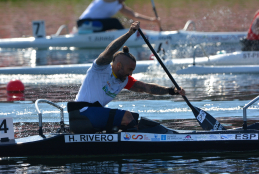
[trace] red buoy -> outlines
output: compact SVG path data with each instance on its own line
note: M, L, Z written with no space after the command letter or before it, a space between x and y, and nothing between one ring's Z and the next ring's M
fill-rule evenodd
M149 56L149 60L154 60L155 58L154 54L153 53Z
M25 88L23 83L19 80L11 80L7 85L6 89L7 91L7 96L8 96L7 100L10 101L20 101L25 100L24 93Z

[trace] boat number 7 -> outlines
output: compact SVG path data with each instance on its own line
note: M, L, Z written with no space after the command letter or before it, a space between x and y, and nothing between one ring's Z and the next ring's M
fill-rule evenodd
M45 22L43 21L34 21L32 22L32 26L33 36L36 38L41 38L46 36L45 29Z
M40 23L39 22L35 22L35 23L32 24L35 25L36 25L36 30L35 34L38 35L39 27L40 27Z
M0 131L4 131L4 133L6 133L8 132L6 131L10 129L8 128L7 127L6 119L4 119L0 125Z

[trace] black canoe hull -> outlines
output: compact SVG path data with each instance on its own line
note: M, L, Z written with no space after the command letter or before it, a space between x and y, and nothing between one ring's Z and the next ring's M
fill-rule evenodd
M125 133L123 132L110 135L118 136L118 139L115 143L107 140L103 141L100 140L100 136L105 134L86 134L92 136L98 136L97 141L87 140L84 137L84 141L78 142L65 142L65 136L70 136L70 138L74 138L74 136L85 136L85 134L77 135L79 134L51 134L43 138L39 136L32 136L27 138L17 139L14 141L0 143L0 157L25 156L38 156L55 155L59 156L64 155L109 155L132 154L154 153L177 152L187 152L208 151L212 152L219 151L246 151L259 150L258 130L241 130L237 131L218 131L196 132L192 132L173 134L149 134L156 137L165 136L182 136L184 139L174 139L174 141L162 141L162 139L157 139L157 141L149 140L151 141L141 141L144 139L135 140L139 137L137 132L130 132L126 134L132 134L131 142L124 139ZM189 137L211 137L220 136L223 138L228 136L228 135L236 138L228 141L228 139L222 140L216 140L210 139L198 140L192 139ZM140 134L141 135L145 136L145 133Z

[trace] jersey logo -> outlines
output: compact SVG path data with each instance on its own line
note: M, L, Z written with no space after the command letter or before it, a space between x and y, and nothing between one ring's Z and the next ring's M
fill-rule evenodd
M106 94L107 95L113 98L115 98L117 94L113 93L109 91L108 85L106 85L102 88Z

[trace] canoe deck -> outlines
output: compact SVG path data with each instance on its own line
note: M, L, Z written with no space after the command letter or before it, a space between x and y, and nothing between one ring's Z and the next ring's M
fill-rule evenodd
M168 128L176 130L202 130L202 129L196 119L171 119L169 120L155 120ZM39 126L38 122L20 122L18 123L14 123L14 127L15 135L16 138L21 138L29 136L38 135L38 130ZM216 119L227 129L232 129L240 127L243 123L243 121L241 117L217 117ZM60 123L58 122L47 122L43 123L43 128L44 134L53 133L60 127ZM250 125L254 123L259 121L259 120L253 119L249 119L247 124ZM68 125L65 126L68 127Z

